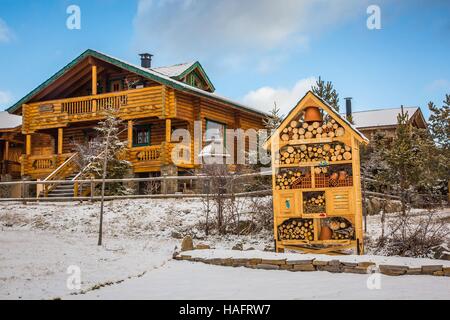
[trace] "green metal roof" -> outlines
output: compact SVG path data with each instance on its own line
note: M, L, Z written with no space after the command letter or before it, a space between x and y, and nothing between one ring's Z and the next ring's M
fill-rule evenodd
M229 104L237 108L243 109L245 111L259 114L264 116L268 115L265 112L245 106L239 103L206 91L193 87L152 70L131 64L127 62L97 51L90 49L88 49L64 67L43 83L29 93L9 108L6 110L10 113L13 113L19 109L23 104L28 102L34 96L53 83L82 60L90 56L109 63L118 67L139 75L143 77L154 81L178 90L201 96ZM197 67L204 72L204 71L200 64L197 62L192 67L185 71L186 72L193 67ZM206 74L205 72L205 78L209 79Z

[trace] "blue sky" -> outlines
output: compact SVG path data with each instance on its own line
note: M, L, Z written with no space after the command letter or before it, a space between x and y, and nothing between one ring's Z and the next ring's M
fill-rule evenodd
M63 1L36 1L0 0L0 110L8 107L46 79L86 49L92 48L138 64L138 53L146 51L153 53L155 66L198 60L202 63L220 94L268 110L275 100L286 113L319 76L332 81L340 94L342 107L344 96L354 97L354 109L361 110L409 105L418 105L427 113L426 103L430 100L440 104L445 94L450 92L450 5L448 1L283 0L279 1L267 0L159 0L121 1L117 0ZM81 8L81 30L67 30L66 25L66 8L73 3ZM381 9L381 30L369 30L366 26L367 6L376 3Z

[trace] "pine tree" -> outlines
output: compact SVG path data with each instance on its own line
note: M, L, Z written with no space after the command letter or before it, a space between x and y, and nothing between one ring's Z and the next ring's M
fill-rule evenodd
M119 139L119 133L124 130L122 121L117 117L117 111L113 108L106 108L104 112L105 119L99 122L94 129L98 132L97 136L89 145L92 149L91 153L83 155L86 157L85 162L90 163L88 173L92 174L96 179L102 178L104 172L103 168L104 164L105 156L107 161L106 172L106 179L119 179L125 177L129 172L131 166L129 162L125 160L121 157L127 146L127 142ZM125 189L120 183L109 183L106 188L106 193L110 195L121 194L127 193Z
M274 102L274 104L273 108L269 111L269 115L267 116L263 119L263 123L266 129L271 130L275 130L281 123L284 117L283 115L280 115L280 110L277 106L276 102Z
M429 128L431 136L437 147L436 154L433 159L434 161L434 170L439 176L439 178L443 191L448 193L448 182L450 179L450 163L448 159L450 159L450 94L446 94L445 101L444 99L443 104L439 109L433 102L429 102L428 107L431 113L429 120Z
M422 192L430 191L436 181L436 173L434 167L436 159L436 148L430 136L426 130L419 129L412 126L409 120L409 114L402 109L397 118L398 123L395 135L391 142L385 141L383 146L380 145L378 151L384 160L380 164L379 171L377 175L378 180L392 186L390 187L399 194L402 205L402 213L406 214L408 204L412 194L419 191Z
M311 91L320 97L329 104L338 112L339 112L339 95L335 89L331 81L324 82L319 75L319 78L314 86L313 85Z
M106 107L103 112L106 119L99 122L95 129L99 134L92 144L93 148L101 152L91 156L90 162L89 172L102 179L101 190L100 220L99 225L99 231L98 246L102 245L104 200L106 186L105 179L123 178L126 173L130 171L130 162L121 159L121 153L126 149L126 142L120 140L119 135L121 129L122 121L117 117L118 110L112 107ZM125 191L121 183L112 183L108 185L109 192L115 194Z
M450 94L446 94L446 98L443 102L444 104L440 108L436 106L433 102L429 102L428 107L431 112L429 120L429 127L432 135L437 144L444 150L450 150Z

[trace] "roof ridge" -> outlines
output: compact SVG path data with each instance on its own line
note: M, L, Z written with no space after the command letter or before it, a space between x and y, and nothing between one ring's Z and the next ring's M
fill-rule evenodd
M155 67L153 68L149 68L153 70L163 68L168 68L178 66L187 65L191 65L196 63L198 61L188 61L190 62L186 62L174 64L162 66Z
M374 109L366 110L356 111L352 111L352 113L359 113L366 112L381 111L392 110L401 109L401 107L396 107L394 108L386 108ZM404 106L404 108L415 108L417 109L421 107L416 106ZM344 112L343 114L345 114Z

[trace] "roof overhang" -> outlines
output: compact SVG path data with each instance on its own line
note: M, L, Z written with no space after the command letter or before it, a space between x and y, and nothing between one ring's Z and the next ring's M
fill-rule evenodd
M196 88L152 70L137 66L116 58L94 50L88 49L64 67L43 83L37 87L17 102L12 106L6 110L10 113L14 113L21 108L21 106L29 101L40 92L59 79L77 64L86 58L91 57L95 58L131 72L153 81L180 91L206 98L229 105L252 114L258 114L261 116L267 116L267 113L245 106L239 103L206 91Z
M322 109L332 116L345 130L350 130L354 135L358 142L365 144L369 144L369 139L363 134L346 119L341 116L338 112L325 101L311 91L308 91L300 100L265 143L263 146L265 149L269 149L274 139L280 135L282 130L296 117L298 113L306 107L313 105L318 107Z

